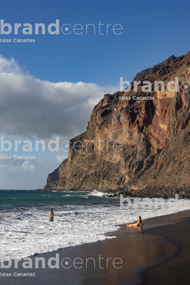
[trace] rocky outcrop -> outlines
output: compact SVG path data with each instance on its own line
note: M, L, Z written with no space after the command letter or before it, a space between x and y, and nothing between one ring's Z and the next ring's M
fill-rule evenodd
M169 58L160 64L156 65L137 74L134 80L139 81L144 80L152 82L150 87L141 82L135 91L133 82L131 91L116 92L114 95L106 94L102 100L95 106L86 130L84 133L70 140L70 149L68 157L55 171L48 175L47 183L44 189L89 190L93 189L108 190L113 190L123 188L136 190L148 187L190 187L190 182L189 178L190 172L190 96L188 81L190 82L190 52L185 55L177 58L173 56ZM155 81L163 81L163 86L159 85L158 90L155 89ZM177 82L177 86L174 85L168 86L171 81Z
M159 69L160 70L166 66L171 63L176 59L178 58L173 55L171 56L167 59L163 61L163 62L153 66L154 67L145 69L139 73L137 73L136 77L135 75L134 81L144 80L146 78L152 74L156 73Z

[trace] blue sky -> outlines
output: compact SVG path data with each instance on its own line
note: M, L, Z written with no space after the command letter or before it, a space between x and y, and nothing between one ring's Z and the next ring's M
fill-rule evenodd
M190 37L189 33L190 23L189 13L190 3L186 1L128 1L124 0L100 1L73 0L69 1L19 0L15 1L1 0L0 11L0 19L14 27L14 23L21 23L22 27L16 36L13 31L10 35L0 35L0 39L12 39L11 43L0 42L0 76L1 82L0 101L0 135L12 141L16 139L26 140L43 139L47 141L59 135L61 141L67 140L84 131L89 120L93 106L102 98L104 93L112 93L119 89L119 81L121 76L126 80L131 81L138 72L164 60L173 54L177 56L188 53L190 46ZM47 174L56 168L67 154L60 151L59 153L38 153L34 162L0 160L0 166L1 176L0 189L30 189L41 188L45 185ZM67 22L72 33L65 36L59 28L59 35L50 35L47 31L47 26L51 23L55 23L58 18L60 27ZM44 23L46 27L46 35L34 34L34 23ZM33 35L23 35L22 30L24 23L30 23L33 28ZM77 35L72 31L75 24L80 24L84 29L82 35ZM115 24L120 24L123 28L121 35L114 34L112 29ZM13 38L20 39L35 39L35 43L14 43ZM88 27L88 33L85 32L86 24L92 23L95 28L95 35L92 28ZM100 35L98 24L100 20L102 26ZM110 24L108 33L106 35L106 24ZM35 151L30 153L35 156ZM11 155L15 153L11 150Z
M190 21L188 12L190 5L187 1L143 1L127 1L123 0L101 1L75 1L35 1L11 1L1 1L0 18L11 24L18 23L44 23L47 25L59 18L61 24L68 23L73 26L77 23L81 23L84 26L89 23L94 23L97 27L96 35L92 35L89 28L89 35L82 34L78 36L73 33L68 36L62 34L58 35L41 35L35 36L36 40L35 44L12 44L1 45L1 52L5 57L9 58L13 57L18 60L20 65L24 67L37 77L43 80L49 80L53 82L64 81L76 82L81 81L90 83L92 82L101 85L114 85L118 83L120 76L124 76L131 80L138 71L150 66L167 58L172 54L179 55L186 53L190 42L189 31ZM112 33L102 36L98 34L98 27L97 25L100 20L104 24L111 24L120 23L123 27L123 35L117 36Z

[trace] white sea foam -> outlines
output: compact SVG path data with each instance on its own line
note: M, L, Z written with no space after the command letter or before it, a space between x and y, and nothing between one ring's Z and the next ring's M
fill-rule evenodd
M135 221L140 213L143 219L153 217L185 210L190 209L190 200L179 200L178 208L170 208L154 210L145 209L139 210L130 209L126 208L122 210L117 206L112 205L108 206L102 205L87 206L77 205L60 206L55 209L55 218L54 222L48 222L49 208L45 207L41 208L33 208L7 212L0 212L0 236L1 260L7 260L11 258L20 258L32 255L36 253L40 253L49 252L58 249L82 244L84 243L93 242L107 238L104 234L107 232L118 230L118 225Z
M95 196L102 197L106 195L107 193L96 190L92 190L94 191L90 192L89 196Z

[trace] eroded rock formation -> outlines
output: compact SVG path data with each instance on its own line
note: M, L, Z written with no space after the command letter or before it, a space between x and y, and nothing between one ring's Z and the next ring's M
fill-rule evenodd
M68 159L64 160L61 164L55 171L48 175L47 183L44 189L64 189L68 190L75 189L88 189L113 190L119 188L141 189L147 186L156 186L189 187L190 185L190 111L190 92L188 92L190 86L184 81L190 81L190 52L185 55L177 58L173 56L169 58L160 64L156 65L137 74L134 80L138 81L143 80L147 80L151 82L151 92L142 82L137 88L137 92L134 92L134 83L130 92L116 92L114 95L106 94L102 100L95 106L88 124L86 132L70 140L70 148ZM157 91L154 91L155 85L155 81L164 81L163 91L160 84ZM175 81L178 77L178 85L171 84L171 89L167 86L168 82ZM146 101L143 97L147 97Z

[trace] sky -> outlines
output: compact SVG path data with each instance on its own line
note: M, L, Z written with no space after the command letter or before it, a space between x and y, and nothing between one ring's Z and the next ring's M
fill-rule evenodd
M30 0L26 1L20 0L1 0L0 7L0 165L0 189L36 189L43 188L46 183L47 175L55 169L67 156L68 151L67 147L69 139L85 131L93 108L107 92L111 94L119 90L120 77L128 81L132 81L136 74L142 70L163 61L171 55L179 56L187 53L190 49L190 22L189 13L190 3L184 0L152 1L100 0L93 1L86 0L58 1ZM43 141L38 148L37 141ZM20 40L30 41L32 42L19 42ZM41 145L45 145L45 150Z

